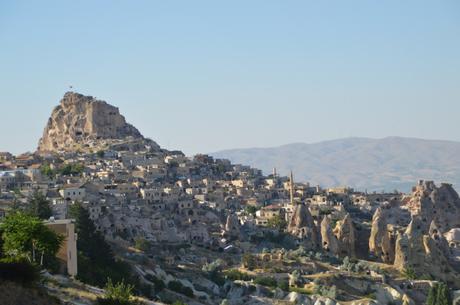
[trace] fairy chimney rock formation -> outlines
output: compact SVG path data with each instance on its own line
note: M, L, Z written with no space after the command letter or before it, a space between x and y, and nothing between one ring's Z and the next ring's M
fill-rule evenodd
M288 225L287 231L298 238L303 240L305 248L314 249L318 247L318 243L319 237L317 227L311 214L307 206L303 204L298 204L295 208L291 218Z
M331 228L331 220L329 216L325 215L321 223L321 232L322 244L322 248L329 253L335 256L339 254L339 246L338 241L336 237L333 233L333 228Z
M334 232L337 238L339 246L339 255L344 256L355 257L356 255L355 242L356 244L356 237L355 228L351 216L348 214L346 214L343 220L339 221L336 226Z
M395 245L392 238L392 234L388 231L387 215L387 211L379 207L374 214L372 219L371 234L369 240L369 249L370 253L377 257L381 258L383 262L388 263L393 263L394 259L394 249Z
M227 217L225 226L224 235L229 237L232 238L238 238L240 235L240 223L238 218L236 214L229 214Z
M414 216L411 222L404 233L399 233L396 242L394 266L400 270L412 270L419 275L429 275L446 282L452 282L456 285L460 285L460 275L452 266L444 251L443 246L444 241L442 236L436 233L437 228L434 224L430 224L431 228L424 232L424 221L418 216Z

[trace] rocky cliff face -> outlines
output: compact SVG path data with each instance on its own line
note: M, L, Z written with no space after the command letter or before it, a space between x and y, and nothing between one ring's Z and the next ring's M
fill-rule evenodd
M103 101L97 100L90 96L86 96L73 92L67 92L58 106L54 108L46 126L42 137L39 142L38 149L39 152L56 152L61 151L84 150L91 147L97 148L101 143L113 140L136 139L144 139L141 134L133 125L128 124L117 108Z
M344 218L344 219L338 222L334 231L335 234L339 243L339 248L340 246L339 253L341 255L346 255L350 257L355 257L356 255L355 245L356 241L356 237L355 228L351 217L348 213Z
M224 230L224 236L227 236L231 238L239 238L240 236L240 223L236 214L228 214Z
M308 249L316 249L319 245L319 236L318 232L317 227L311 214L307 206L303 204L298 204L295 208L291 219L290 219L287 231L298 238L303 240L303 245Z
M442 183L439 187L435 185L433 181L425 181L421 180L416 187L415 187L408 204L413 215L421 216L420 217L422 221L421 225L426 232L429 228L430 224L434 220L438 227L440 233L444 233L453 228L460 227L460 198L453 188L451 184Z
M415 216L403 234L398 234L396 242L394 266L401 270L407 270L412 269L419 276L428 275L446 282L449 284L460 285L460 275L451 265L445 252L446 242L442 236L438 234L438 228L432 223L430 226L429 234L424 234L424 225L423 221L419 216Z
M335 256L342 256L356 257L356 239L355 228L352 220L350 215L346 214L344 218L336 223L334 227L331 224L331 220L330 216L325 215L321 223L321 230L322 248L329 253Z
M335 256L339 254L339 246L338 241L336 237L333 233L333 228L331 228L331 220L329 216L325 215L321 223L321 230L322 248L327 252Z
M392 263L394 260L394 250L395 244L391 242L392 236L387 227L387 213L379 207L375 213L372 220L372 224L371 233L369 241L369 249L372 254L377 257L381 258L383 262L388 263Z

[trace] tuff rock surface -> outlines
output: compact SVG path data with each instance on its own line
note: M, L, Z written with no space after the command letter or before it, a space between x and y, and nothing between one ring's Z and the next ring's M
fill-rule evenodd
M376 211L373 216L372 222L371 233L369 241L369 249L372 254L377 257L381 258L383 262L388 263L392 263L394 260L394 251L395 245L393 237L387 226L388 223L386 210L379 207Z
M329 216L325 215L321 223L321 229L322 247L324 250L333 255L338 255L339 253L339 246L338 241L336 237L333 233L333 228L331 228L331 220Z
M434 225L431 226L432 231L430 236L429 232L425 230L423 220L418 216L414 216L411 222L403 234L399 233L396 242L394 266L401 270L412 270L419 275L429 275L442 280L448 283L452 283L456 285L460 285L460 275L451 265L448 258L444 250L444 246L445 242L442 235L438 235Z
M334 230L335 235L337 238L339 246L339 255L344 256L355 257L356 255L355 242L356 244L356 234L354 225L351 216L347 213L344 218L338 222Z
M73 92L66 92L59 105L55 107L44 130L43 135L39 142L38 147L38 152L52 152L67 151L86 150L92 147L96 149L100 148L101 144L106 144L116 140L135 140L144 139L140 132L133 126L127 123L124 117L120 113L118 108L109 104L104 101L98 100L91 96L85 96L81 94Z
M319 236L317 227L313 218L307 206L303 204L298 204L295 208L292 216L289 222L288 226L287 231L298 238L303 240L303 245L308 249L314 249L318 247L319 240Z
M422 222L421 225L425 231L428 231L430 224L434 220L438 227L439 233L444 233L451 229L460 227L460 200L459 196L452 186L451 184L443 183L438 187L433 181L425 181L421 180L414 188L411 198L408 204L413 215L419 215Z

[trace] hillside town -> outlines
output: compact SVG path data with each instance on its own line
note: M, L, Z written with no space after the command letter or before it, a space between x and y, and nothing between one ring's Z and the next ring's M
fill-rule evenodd
M28 205L34 196L42 195L50 204L53 213L45 223L65 235L65 248L59 257L64 264L63 274L78 279L78 238L71 212L72 206L81 205L88 213L97 230L111 246L117 258L131 264L141 281L156 287L161 280L167 288L152 293L146 297L153 301L166 303L178 300L186 304L309 304L313 305L354 304L425 304L431 289L440 283L447 285L454 300L460 299L460 198L450 183L416 180L411 193L392 192L383 193L356 191L350 186L328 188L295 180L295 168L285 177L275 170L268 175L255 168L202 154L190 157L181 152L163 149L127 123L116 107L82 94L67 92L52 114L36 152L14 156L6 152L0 153L0 220L16 210ZM167 284L176 282L189 289L189 294L176 291Z

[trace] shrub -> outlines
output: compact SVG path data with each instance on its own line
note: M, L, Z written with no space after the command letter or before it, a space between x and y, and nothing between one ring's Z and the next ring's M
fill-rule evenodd
M97 304L100 305L139 305L143 303L132 298L132 293L134 286L129 284L125 284L124 281L119 282L115 284L113 284L111 279L108 279L107 284L105 288L105 296L97 299Z
M40 168L40 170L41 174L50 178L51 178L55 175L55 171L53 171L53 170L48 163L44 163Z
M148 284L144 284L140 283L138 289L141 295L146 297L150 299L151 298L154 296L154 292L153 294L154 289L154 285Z
M105 286L106 294L106 298L117 299L123 301L128 301L131 297L133 288L134 288L132 285L126 284L122 281L116 284L112 283L111 279L108 279L108 282L106 288Z
M225 276L230 280L234 281L235 280L239 280L248 281L252 279L248 274L240 271L236 269L231 269L229 270L224 272Z
M96 152L97 157L102 158L104 158L105 152L102 150L100 150Z
M222 259L218 259L208 264L207 262L202 268L202 271L211 273L222 269L222 267L225 263Z
M84 165L79 163L74 163L70 164L67 164L60 168L59 171L61 175L81 175L81 174L84 170Z
M189 297L193 297L194 296L193 291L190 287L187 287L183 285L180 281L170 281L168 284L168 288L173 291L180 293Z
M288 280L280 280L278 283L278 287L284 291L289 291L289 284Z
M140 305L144 304L143 302L135 300L132 300L125 302L119 300L100 298L98 298L96 302L97 305Z
M287 222L281 217L278 215L273 217L268 220L268 227L279 230L279 231L283 230L287 226Z
M181 293L189 297L194 297L194 295L193 290L189 287L183 286Z
M45 197L41 192L37 191L36 190L28 200L29 201L28 205L26 209L27 214L37 217L40 219L48 220L53 214L50 201L46 199L46 195Z
M154 284L154 287L155 293L158 293L163 290L166 286L164 282L160 279L152 275L148 274L145 277L146 279Z
M258 209L257 207L253 206L246 206L245 208L245 212L254 216L255 216Z
M272 287L277 287L277 283L275 279L274 278L266 277L257 277L254 279L254 283L265 286Z
M139 238L135 239L135 248L142 251L146 252L146 251L150 250L151 244L149 241L143 238Z
M403 270L403 274L407 279L411 280L415 280L417 276L415 270L413 268L409 267Z
M225 283L225 279L220 271L209 272L209 279L215 283L220 286L223 286Z
M323 296L333 299L335 299L337 295L337 289L335 285L328 287L329 286L316 285L314 289L314 293Z
M430 288L429 293L427 299L427 305L447 305L451 304L451 298L449 290L446 284L444 283L436 283L435 285Z

